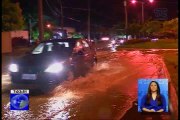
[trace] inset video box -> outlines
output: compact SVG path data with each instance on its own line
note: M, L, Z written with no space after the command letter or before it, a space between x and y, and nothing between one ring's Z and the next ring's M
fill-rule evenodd
M17 89L13 90L10 90L10 110L29 110L29 90L25 89Z

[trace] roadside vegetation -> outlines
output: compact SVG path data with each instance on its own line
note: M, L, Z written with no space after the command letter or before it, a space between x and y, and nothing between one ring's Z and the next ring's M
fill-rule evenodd
M161 39L166 38L172 38L177 39L178 37L178 18L170 19L172 20L163 21L153 20L150 18L143 23L145 24L141 24L137 21L134 21L128 24L127 34L132 36L133 39L137 39L151 37L151 38L154 37ZM126 33L122 31L123 25L117 24L119 25L114 25L114 26L111 30L111 32L114 34L123 35Z
M17 3L17 4L12 3L10 0L3 0L2 3L2 9L1 7L2 13L2 29L0 30L5 31L21 30L24 28L24 18L21 12L23 10L19 7L21 6Z
M117 50L118 50L126 48L131 48L135 49L133 48L144 49L177 49L178 47L178 41L175 39L161 39L156 41L152 41L146 40L148 41L143 40L143 42L134 42L137 40L133 41L132 39L132 42L128 42L123 45L122 45L118 47L117 46Z

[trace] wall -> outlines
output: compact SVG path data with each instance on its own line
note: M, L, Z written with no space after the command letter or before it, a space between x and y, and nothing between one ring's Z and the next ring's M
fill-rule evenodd
M21 35L24 39L28 39L29 38L28 33L28 31L12 31L10 32L11 34L11 38L16 37L21 37Z
M22 37L26 39L28 39L28 31L12 31L8 32L4 32L0 33L2 34L2 43L1 41L2 45L2 53L11 53L12 51L12 38L15 37Z
M2 43L1 41L2 45L1 43L2 49L2 53L8 53L12 52L12 47L11 34L10 32L2 32Z

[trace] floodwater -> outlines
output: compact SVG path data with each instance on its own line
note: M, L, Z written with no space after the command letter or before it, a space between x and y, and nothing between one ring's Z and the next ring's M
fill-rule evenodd
M159 118L167 120L175 118L175 120L177 119L176 110L177 112L177 98L172 85L171 92L174 92L172 96L174 97L173 102L171 105L171 113L155 116L155 117L143 115L143 117L136 111L137 109L136 100L137 102L137 95L138 79L143 78L169 78L169 75L162 59L160 55L156 54L157 50L150 50L144 51L138 50L126 51L128 50L117 51L113 51L113 52L105 50L105 51L102 50L97 52L98 58L98 63L96 67L85 76L87 77L81 77L71 81L65 81L59 85L52 91L48 94L33 93L32 94L30 90L30 104L29 102L30 109L27 111L10 111L9 108L10 104L9 101L9 97L10 89L12 89L10 79L7 73L2 73L2 119L7 120L26 120L40 120L44 119L61 120L65 120L69 119L76 120L84 120L107 119L115 119L113 120L125 119L129 120L134 119L159 119ZM136 109L130 113L127 112L133 108Z

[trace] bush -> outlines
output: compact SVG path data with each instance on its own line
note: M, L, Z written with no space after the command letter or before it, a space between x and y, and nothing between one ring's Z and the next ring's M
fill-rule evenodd
M125 44L133 44L146 42L152 41L149 39L131 39L133 40L129 40L124 43Z

